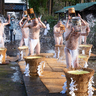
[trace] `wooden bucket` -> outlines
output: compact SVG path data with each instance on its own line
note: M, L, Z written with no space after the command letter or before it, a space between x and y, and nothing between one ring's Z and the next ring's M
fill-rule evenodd
M73 6L72 8L68 8L68 13L70 14L75 13L75 8Z
M62 25L60 25L60 30L63 34L65 31L65 27L62 23Z
M54 53L41 53L37 56L43 56L47 58L52 58L54 55Z
M70 93L69 87L70 89L71 78L73 78L73 81L77 81L74 83L77 84L76 88L78 89L74 91L76 92L73 92L77 95L75 96L88 96L88 84L90 79L94 74L94 70L89 68L82 68L83 71L87 71L90 73L78 74L72 74L67 72L76 70L78 69L64 69L64 72L66 76L67 82L67 95L70 96L69 91ZM79 70L80 70L80 69L79 68Z
M61 57L62 60L65 59L65 55L64 50L65 45L55 45L55 48L56 58L60 59Z
M86 51L85 52L85 55L89 55L90 56L89 50L90 51L91 50L93 45L89 44L83 45L85 44L81 44L80 46L79 44L79 54L82 54L82 50Z
M27 13L28 13L31 19L29 20L32 20L36 18L33 8L29 8L31 9L27 9Z
M31 9L27 9L27 13L29 14L33 14L34 12L33 8L29 8Z
M30 74L29 72L30 76L34 76L37 75L38 77L38 72L37 74L38 70L37 69L40 62L45 60L46 59L42 56L34 55L30 56L25 56L24 58L26 62L26 64L30 64L29 65ZM41 67L43 68L43 66ZM42 69L42 70L43 70L44 69Z
M27 15L27 10L25 10L24 13L24 15Z
M80 55L78 56L80 68L81 66L83 68L86 62L87 64L89 57L89 55Z
M6 62L5 58L7 49L5 48L0 48L0 54L4 55L3 56L2 60L2 64Z
M28 56L29 52L28 47L26 46L20 46L22 47L18 47L18 49L20 52L23 51L23 56Z

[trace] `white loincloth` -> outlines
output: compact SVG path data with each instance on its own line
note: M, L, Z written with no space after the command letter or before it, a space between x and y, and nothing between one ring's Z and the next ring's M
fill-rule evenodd
M4 45L1 43L0 44L0 49L2 47L3 49Z
M0 36L0 45L2 42L2 36Z
M39 39L31 39L31 41L33 52L34 54L34 50L36 46L39 41Z
M86 36L82 36L81 40L84 42L85 41L84 38Z
M29 38L24 38L25 47L26 46L28 46Z
M74 62L76 61L78 54L78 50L77 49L75 50L70 50L70 49L66 47L64 48L68 49L71 55L72 60L71 64L74 69ZM66 55L66 52L65 53Z
M62 37L58 37L59 39L59 44L60 44Z
M0 58L0 63L2 63L2 61L3 55L1 53Z

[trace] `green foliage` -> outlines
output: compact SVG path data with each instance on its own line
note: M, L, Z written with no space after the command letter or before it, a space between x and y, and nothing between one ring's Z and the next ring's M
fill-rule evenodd
M49 36L52 36L53 34L53 28L55 24L56 26L57 20L58 20L56 16L48 15L49 14L44 14L42 18L42 22L43 21L46 19L48 22L50 26L50 30L49 34L50 32Z
M44 8L44 12L47 8L46 9L47 0L29 0L29 7L34 9L35 13L39 14L39 10L40 6L42 8Z

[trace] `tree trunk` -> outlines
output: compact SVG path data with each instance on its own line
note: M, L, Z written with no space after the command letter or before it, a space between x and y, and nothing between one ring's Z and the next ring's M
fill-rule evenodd
M65 0L65 2L65 8L67 5Z
M4 7L4 0L0 0L0 14L4 15L5 12Z
M81 0L81 3L84 3L84 0Z
M51 6L52 8L51 3L52 3L51 0L49 0L49 15L51 15Z
M91 0L91 2L95 2L95 0Z

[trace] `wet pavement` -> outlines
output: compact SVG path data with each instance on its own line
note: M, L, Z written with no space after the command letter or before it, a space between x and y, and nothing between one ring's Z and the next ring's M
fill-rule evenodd
M10 64L6 65L0 65L0 96L27 96L24 83L23 80L23 79L20 69L18 65L18 63L14 62L10 62Z

